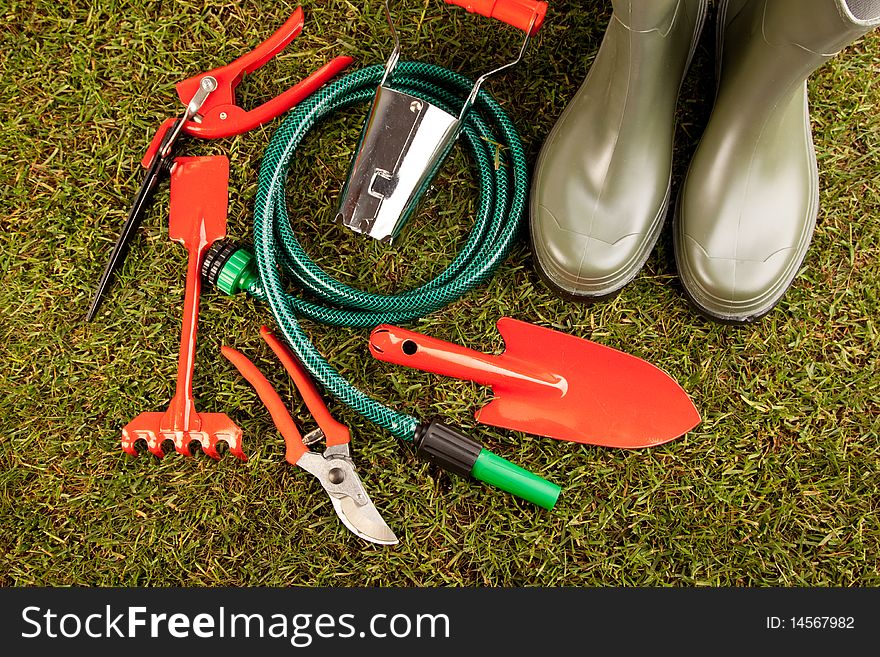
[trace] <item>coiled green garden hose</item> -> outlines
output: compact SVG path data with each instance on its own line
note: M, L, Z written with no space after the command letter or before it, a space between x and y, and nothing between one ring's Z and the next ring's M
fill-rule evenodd
M517 234L528 193L527 169L522 145L514 126L501 107L482 90L464 122L461 134L474 158L478 171L479 205L474 226L462 250L439 276L421 287L393 295L374 294L349 287L325 274L304 252L289 221L285 190L290 162L306 134L327 114L372 98L385 70L380 64L354 72L315 93L295 108L272 138L264 156L259 174L254 223L255 271L242 259L227 284L230 293L241 289L268 303L281 332L298 358L324 388L360 414L405 441L414 441L447 468L486 481L546 508L553 508L560 488L482 449L478 444L440 424L420 425L416 418L383 405L350 384L319 353L296 319L303 316L333 326L372 328L379 324L406 322L438 310L488 279L505 258ZM392 87L418 97L454 115L473 84L466 78L444 68L420 62L400 62L395 70ZM464 466L450 462L449 451L477 451ZM291 281L323 303L313 303L286 291ZM505 147L506 166L495 167L497 143Z

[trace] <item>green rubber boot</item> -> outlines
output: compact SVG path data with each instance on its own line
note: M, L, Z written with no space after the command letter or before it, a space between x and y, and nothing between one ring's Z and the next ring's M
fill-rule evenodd
M715 104L679 194L674 230L674 245L679 274L687 296L701 313L726 323L750 322L766 314L779 302L797 274L810 243L818 210L818 173L808 114L806 80L813 71L850 43L880 24L880 0L731 0L720 4L718 22L718 89Z
M577 300L593 300L613 295L634 278L647 259L660 234L669 203L675 108L680 86L690 61L706 15L708 0L612 0L613 12L598 53L584 82L562 114L542 147L533 177L530 213L530 228L533 252L539 272L555 292Z

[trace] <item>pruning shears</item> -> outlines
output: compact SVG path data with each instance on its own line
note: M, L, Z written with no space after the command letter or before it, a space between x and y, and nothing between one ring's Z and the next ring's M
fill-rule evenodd
M236 105L235 90L245 75L261 67L274 57L302 32L304 21L302 8L298 7L289 18L276 32L250 52L227 65L187 79L175 85L178 95L185 108L182 116L165 120L158 129L141 163L147 171L122 230L100 280L86 317L88 322L94 317L114 272L122 266L134 233L140 225L147 206L162 178L168 175L173 164L175 146L181 134L202 139L216 139L239 135L263 124L286 112L311 94L353 62L353 58L346 56L336 57L306 78L271 100L249 111Z
M260 332L291 377L319 427L303 437L280 397L271 384L255 365L240 352L227 346L221 346L222 353L255 389L258 395L269 411L275 425L285 441L287 462L303 469L316 477L329 497L337 515L344 525L362 539L379 544L390 545L398 543L398 539L382 518L369 497L355 469L350 452L350 429L332 417L312 379L290 350L263 325ZM312 452L308 447L321 439L325 439L327 447L323 453Z

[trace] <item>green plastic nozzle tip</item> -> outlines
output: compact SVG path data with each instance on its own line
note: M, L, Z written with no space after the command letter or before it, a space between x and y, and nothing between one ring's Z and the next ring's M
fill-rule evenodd
M473 466L471 474L474 478L499 488L548 510L553 508L561 491L560 487L504 459L483 448Z

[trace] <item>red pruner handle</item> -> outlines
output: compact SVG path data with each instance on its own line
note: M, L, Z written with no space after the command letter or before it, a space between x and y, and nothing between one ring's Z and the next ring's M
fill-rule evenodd
M202 110L202 122L187 122L182 130L190 136L206 139L215 139L233 136L247 132L268 122L285 113L309 96L351 64L355 60L348 56L338 56L307 77L276 97L251 110L247 111L233 103L225 104L216 104L210 96Z
M248 112L236 104L235 89L245 75L261 67L274 57L301 33L304 21L302 8L298 7L291 16L277 31L251 51L226 65L184 80L176 85L179 98L184 105L188 105L207 75L216 79L217 88L209 94L199 111L200 121L187 121L182 130L190 136L206 139L216 139L241 134L259 126L286 112L311 94L354 61L351 57L343 56L335 58L307 78L273 99Z
M189 136L205 139L218 139L241 134L266 123L285 113L316 91L343 70L352 64L354 59L348 56L337 56L310 75L273 99L248 112L233 104L215 104L210 98L201 111L203 117L200 123L189 121L183 126L183 132ZM142 166L148 169L156 155L166 132L171 129L176 119L170 118L164 121L154 136L142 161ZM192 79L202 80L204 74Z
M242 375L255 389L258 395L268 409L277 429L284 439L286 447L285 459L294 466L308 449L303 442L302 437L293 420L281 399L271 384L260 371L248 358L238 351L224 345L221 349L222 354L235 366Z
M237 72L241 75L245 73L250 73L261 67L293 41L302 31L304 24L304 17L302 8L298 6L284 24L270 36L248 53L235 60L221 70L229 70Z
M452 4L464 7L470 12L497 19L509 24L533 36L540 28L544 20L548 7L547 2L532 0L444 0L448 4Z
M347 427L332 417L310 375L289 349L263 325L260 330L261 335L279 359L294 382L309 410L324 434L327 446L346 444L350 442L350 431Z
M207 110L214 106L235 104L234 90L245 74L252 72L265 64L289 44L302 30L304 22L303 11L299 6L287 21L274 33L251 51L226 65L184 80L176 85L179 98L183 105L188 105L198 89L203 77L212 75L217 81L217 89L211 93L202 110Z

